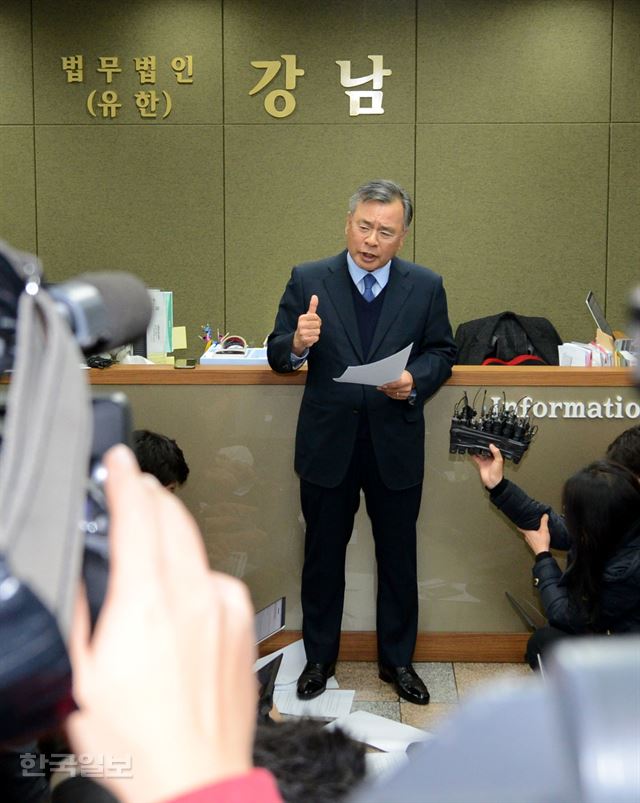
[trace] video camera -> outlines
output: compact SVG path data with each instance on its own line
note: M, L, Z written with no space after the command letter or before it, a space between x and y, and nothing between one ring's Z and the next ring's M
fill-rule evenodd
M122 272L85 274L62 284L46 284L38 258L21 253L0 242L0 372L12 371L8 392L0 402L1 433L0 470L0 729L0 742L22 739L57 726L74 705L71 696L71 670L66 647L74 599L81 574L86 585L92 620L95 624L106 588L108 572L108 514L103 489L105 473L101 460L105 451L117 442L129 443L131 419L128 403L123 394L91 398L82 358L132 342L145 332L152 314L148 291L136 277Z
M509 406L504 393L502 400L487 405L485 389L480 414L474 409L478 392L474 398L473 405L470 405L466 391L454 407L450 431L450 453L492 456L488 445L493 444L501 451L504 458L512 460L515 464L519 463L537 431L537 426L531 424L530 415L519 414L519 408L522 400Z

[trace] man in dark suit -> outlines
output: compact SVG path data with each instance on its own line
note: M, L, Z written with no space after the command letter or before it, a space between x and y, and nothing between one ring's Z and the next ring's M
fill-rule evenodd
M338 653L345 584L344 575L346 552L362 488L373 530L378 571L377 618L379 676L394 685L402 698L425 705L430 695L411 665L417 632L418 608L416 557L416 524L421 500L424 465L424 403L450 375L456 352L448 317L446 298L441 278L430 270L397 258L412 219L412 203L407 193L393 182L378 180L361 186L351 199L345 228L347 250L337 256L295 267L280 303L273 332L268 339L268 359L273 370L286 374L308 363L308 374L297 426L295 468L300 477L302 510L306 521L305 555L302 577L303 633L307 662L296 686L299 698L310 699L325 691L327 678L333 674ZM398 379L379 387L333 382L348 367L387 358L412 343L406 369Z

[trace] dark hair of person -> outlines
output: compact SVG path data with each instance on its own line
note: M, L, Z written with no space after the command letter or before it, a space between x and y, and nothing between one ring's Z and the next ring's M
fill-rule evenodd
M589 618L590 625L597 629L600 590L606 564L635 525L640 525L640 484L635 474L626 467L608 460L599 460L578 471L565 483L563 494L563 505L566 524L574 544L575 555L565 575L567 586L575 603L584 609Z
M274 775L281 795L285 803L341 803L365 776L365 745L352 740L341 729L326 730L316 721L305 719L296 719L268 724L260 723L257 728L253 753L254 765L268 769Z
M640 426L637 425L624 431L611 443L607 449L606 456L607 459L623 465L636 475L640 477Z
M176 483L180 485L185 483L189 474L189 469L182 451L175 440L163 435L146 430L135 430L132 436L132 447L142 471L156 477L162 485L167 486Z

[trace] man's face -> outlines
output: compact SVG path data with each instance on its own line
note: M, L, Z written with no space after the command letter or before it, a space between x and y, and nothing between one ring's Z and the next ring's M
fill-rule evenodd
M359 202L353 214L348 213L345 231L348 251L357 265L366 271L373 271L381 267L394 257L402 246L406 235L404 224L404 209L401 201L397 199L390 203L384 203L376 201Z

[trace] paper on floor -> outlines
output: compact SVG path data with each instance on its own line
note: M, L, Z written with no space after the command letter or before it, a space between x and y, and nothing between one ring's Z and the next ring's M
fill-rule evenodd
M253 669L257 670L281 653L283 658L276 680L276 684L285 684L290 683L296 680L302 671L306 662L306 658L303 640L298 640L281 649L274 652L257 660Z
M277 679L275 684L275 688L282 691L292 690L291 689L295 690L297 686L297 679L286 683L280 683ZM334 690L340 688L335 676L334 676L327 679L326 688Z
M356 711L327 725L326 729L332 729L338 726L354 739L386 751L405 751L409 744L431 738L431 733L364 711Z
M378 779L399 769L407 764L409 760L407 756L404 752L399 751L395 752L379 752L377 753L369 752L365 754L366 776L369 779L376 778Z
M256 671L280 654L284 656L274 684L278 687L287 686L295 683L303 670L306 663L306 656L304 648L304 644L302 640L298 640L281 649L260 658L254 663L254 671ZM328 689L336 689L340 687L334 677L328 679L327 686Z
M306 716L326 719L339 717L344 718L349 714L356 691L336 690L328 690L316 698L311 700L305 701L297 699L295 688L291 690L277 689L274 693L274 703L282 714L297 716Z

